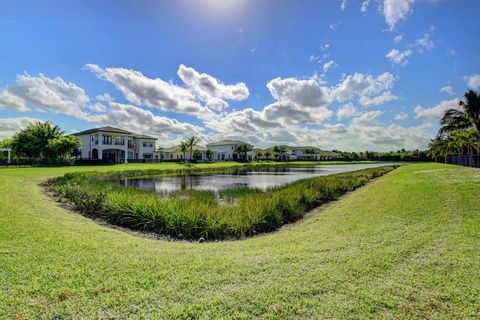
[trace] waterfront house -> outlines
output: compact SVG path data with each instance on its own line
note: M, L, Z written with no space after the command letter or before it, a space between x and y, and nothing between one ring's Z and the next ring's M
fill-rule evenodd
M167 161L181 160L190 160L190 149L185 154L179 151L181 145L177 145L172 147L160 148L154 152L155 159ZM193 152L197 150L200 151L201 157L194 160L201 161L208 161L206 154L207 147L198 145L193 147ZM193 153L192 157L193 159Z
M218 161L252 161L252 151L247 152L247 155L243 154L237 154L235 151L235 147L240 144L248 144L242 141L236 140L225 139L220 141L207 144L206 147L214 151L214 156L213 160Z
M100 160L111 163L126 163L130 160L134 160L153 159L155 147L156 138L149 136L135 133L125 130L109 126L95 128L72 134L80 139L81 143L80 155L81 159L96 160Z

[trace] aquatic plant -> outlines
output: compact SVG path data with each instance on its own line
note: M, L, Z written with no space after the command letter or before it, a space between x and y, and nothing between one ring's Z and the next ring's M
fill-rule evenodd
M84 215L100 219L112 224L147 232L151 232L180 239L197 239L201 238L214 240L245 237L259 233L272 231L287 223L301 219L306 212L359 187L371 180L392 170L394 166L387 166L301 180L276 188L265 191L240 188L221 192L219 196L237 200L219 204L213 193L206 191L190 190L186 192L175 193L168 197L159 197L155 192L126 187L112 181L112 177L118 178L119 173L112 174L84 173L70 173L57 179L53 187L59 199L72 204L75 209ZM144 171L121 173L124 175L141 176L149 173Z

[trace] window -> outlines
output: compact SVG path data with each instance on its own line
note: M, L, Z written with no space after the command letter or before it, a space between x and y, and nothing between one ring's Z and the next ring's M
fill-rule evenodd
M96 135L92 135L92 142L97 145L98 143L98 134L94 134Z
M111 145L112 143L112 136L103 136L103 144L107 145Z
M125 141L124 138L115 138L114 140L114 144L117 145L125 145Z
M153 154L151 153L143 153L143 158L146 159L151 159L153 158Z
M153 147L153 142L149 141L143 141L143 147Z
M132 140L128 140L128 148L133 148L131 149L135 148L135 144Z

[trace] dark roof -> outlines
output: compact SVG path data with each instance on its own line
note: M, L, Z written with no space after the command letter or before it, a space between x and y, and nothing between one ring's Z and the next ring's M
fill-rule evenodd
M145 139L149 139L156 140L158 139L147 135L133 134L131 135L134 136L136 138Z
M131 134L133 133L122 129L109 126L105 126L103 127L95 128L79 132L72 134L75 135L81 135L93 133L98 132L108 132L126 134Z
M155 138L150 136L137 134L118 128L110 126L106 126L102 127L96 128L86 130L72 134L76 136L100 132L116 133L121 134L130 135L136 138L145 139L149 139L158 140Z

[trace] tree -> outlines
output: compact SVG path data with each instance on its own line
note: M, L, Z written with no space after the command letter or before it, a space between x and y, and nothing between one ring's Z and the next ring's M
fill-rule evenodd
M268 150L267 152L266 150L265 155L266 160L270 160L269 159L271 155L271 154Z
M444 134L453 134L473 128L480 132L480 97L475 90L468 90L464 96L466 101L459 101L459 109L450 109L445 112L441 120L441 126L439 133Z
M234 153L241 154L243 153L244 155L244 160L247 161L248 161L248 152L252 151L253 150L253 146L247 143L243 143L235 145L234 152Z
M81 147L80 140L76 137L71 135L69 136L61 136L57 138L50 139L46 147L48 154L53 158L67 158L73 154L77 150Z
M201 160L202 156L202 152L200 150L196 149L195 151L194 149L193 155L193 159L197 160L195 161Z
M0 148L11 148L11 146L12 140L10 139L3 139L5 140L0 140Z
M191 136L190 138L185 138L185 140L184 141L187 146L188 150L189 148L189 153L190 157L189 158L191 161L193 153L193 148L200 142L200 138L199 138L195 136Z
M447 157L452 147L451 143L449 146L449 144L450 140L446 137L444 136L446 135L438 134L434 140L433 138L429 144L429 155L434 159L438 156L444 156L444 162L447 163Z
M74 136L64 136L64 133L59 126L53 125L50 121L44 122L36 121L27 126L26 128L14 134L10 141L10 146L15 156L20 156L36 158L52 158L65 157L75 149L80 147L80 142L78 138Z
M186 142L184 141L182 141L179 146L177 150L179 152L183 154L183 158L185 161L185 156L187 151L188 151L189 148Z
M206 152L206 156L209 161L212 161L214 155L214 151L210 149L207 149Z
M263 157L263 153L260 151L258 152L257 152L256 156L257 154L257 160L259 160Z
M284 155L286 152L286 147L281 145L275 145L274 148L274 152L280 156L280 161L283 161L284 159Z

